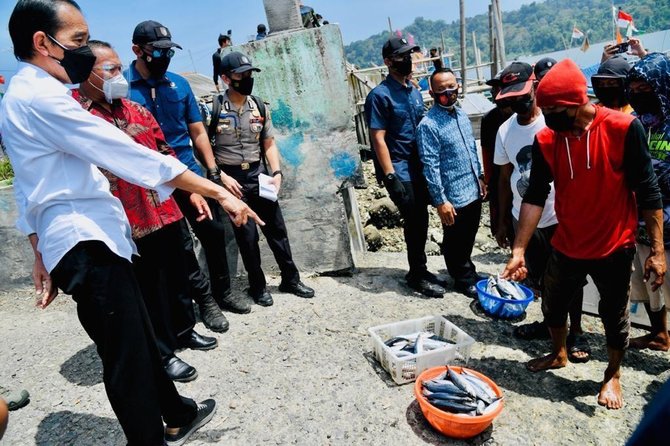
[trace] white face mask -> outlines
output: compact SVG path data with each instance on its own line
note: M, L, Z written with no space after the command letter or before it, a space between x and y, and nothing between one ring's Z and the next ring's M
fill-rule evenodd
M103 92L105 95L106 100L110 103L115 99L125 98L128 97L129 85L127 81L121 73L109 79L104 80L103 85Z

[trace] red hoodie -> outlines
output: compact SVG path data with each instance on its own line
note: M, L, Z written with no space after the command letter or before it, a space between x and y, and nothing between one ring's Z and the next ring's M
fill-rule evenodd
M623 247L634 246L637 226L637 210L636 201L624 161L626 144L632 139L629 131L635 118L630 115L598 107L592 123L586 133L579 137L565 136L546 128L537 134L536 144L531 175L531 189L536 170L544 161L549 170L548 174L553 177L555 188L555 208L559 224L552 241L553 247L568 257L579 259L597 259L605 257ZM537 204L537 192L529 189L524 201ZM536 153L538 149L543 159L536 163ZM536 174L541 174L542 168Z

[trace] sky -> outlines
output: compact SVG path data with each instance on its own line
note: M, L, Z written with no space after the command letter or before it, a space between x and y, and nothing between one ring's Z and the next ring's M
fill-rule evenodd
M126 65L134 59L130 49L133 30L138 23L145 20L156 20L169 28L174 41L183 47L183 51L177 51L169 69L176 72L195 71L208 75L211 71L211 55L217 47L218 35L232 29L234 43L244 43L255 33L258 23L267 23L262 0L117 0L111 1L89 0L77 0L89 24L91 38L107 41L114 46ZM311 6L327 20L340 25L345 45L388 29L387 17L391 18L394 29L402 28L412 23L416 17L422 16L427 19L453 21L459 18L459 0L306 0L306 4ZM0 0L0 73L7 78L13 74L17 63L13 55L7 25L15 0ZM486 12L491 0L466 0L466 17ZM502 10L513 10L534 0L500 0Z

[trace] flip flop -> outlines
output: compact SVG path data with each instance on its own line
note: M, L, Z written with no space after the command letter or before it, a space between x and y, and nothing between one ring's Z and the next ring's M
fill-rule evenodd
M550 334L548 329L544 322L535 321L531 323L522 325L515 328L513 332L514 336L520 339L527 340L544 339L550 339Z
M589 344L585 336L579 335L569 334L566 341L568 350L568 357L571 362L576 363L587 363L590 359L591 353L591 349ZM575 354L577 353L585 353L588 355L585 357L576 357Z

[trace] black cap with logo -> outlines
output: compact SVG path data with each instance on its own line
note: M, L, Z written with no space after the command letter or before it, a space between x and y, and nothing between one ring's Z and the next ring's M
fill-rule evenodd
M534 67L534 72L536 79L541 80L547 73L557 62L556 60L552 58L546 57L538 60Z
M164 26L158 22L150 20L139 23L136 27L133 34L132 42L137 45L150 45L158 49L163 49L175 47L182 49L182 47L171 40L171 35L167 27Z
M219 73L243 73L252 70L258 72L262 71L260 69L253 66L250 59L245 55L239 52L231 52L222 57L219 67Z
M498 100L510 97L521 96L528 94L531 90L533 81L535 78L532 67L529 64L521 62L514 62L503 70L500 76L500 84L501 90L495 99Z
M382 54L384 58L389 58L394 56L405 55L405 54L420 50L420 46L409 44L406 39L399 37L392 37L383 45Z

